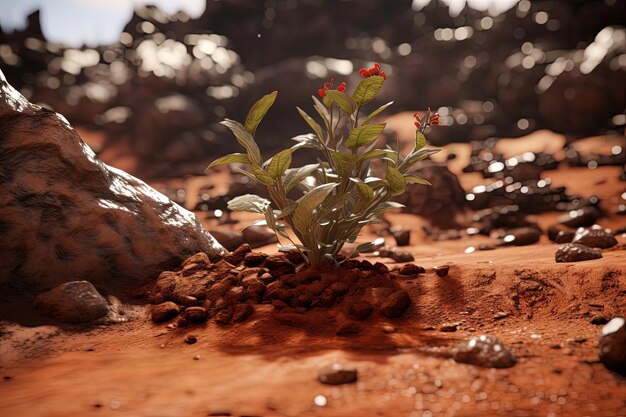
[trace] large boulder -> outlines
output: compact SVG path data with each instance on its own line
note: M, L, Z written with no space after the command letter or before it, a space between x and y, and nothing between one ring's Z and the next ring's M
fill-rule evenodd
M86 280L100 287L110 288L119 285L140 284L158 276L161 271L177 265L185 258L197 252L206 252L210 258L216 258L225 253L225 249L205 230L194 214L182 208L143 182L125 172L102 163L62 116L30 103L6 82L0 71L0 254L0 288L4 291L20 290L32 294L50 289L64 282Z

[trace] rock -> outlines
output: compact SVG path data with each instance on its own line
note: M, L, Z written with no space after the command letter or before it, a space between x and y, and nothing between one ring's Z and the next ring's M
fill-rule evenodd
M606 368L626 376L626 322L624 318L620 317L616 317L607 323L602 330L602 334L599 341L599 358Z
M609 232L599 227L593 227L589 228L579 228L576 232L571 243L578 244L593 248L609 248L614 246L618 243L615 237Z
M188 335L184 340L185 343L188 344L195 344L197 342L197 338L196 337L192 335Z
M295 273L295 266L283 255L273 255L268 257L265 261L263 266L269 270L273 275L280 275L291 274Z
M294 265L298 265L302 264L306 262L305 258L299 250L295 249L289 249L285 254L285 255L289 262L293 263Z
M591 320L591 324L598 325L603 325L607 324L609 320L605 317L601 315L594 315Z
M206 309L203 307L194 306L186 308L183 315L186 320L190 323L195 323L197 324L206 322L208 317Z
M398 201L407 207L402 210L423 216L438 227L453 228L457 227L463 215L466 203L465 192L461 186L456 175L450 171L446 164L439 164L429 160L425 160L417 164L414 174L430 182L432 186L426 187L420 184L411 184L407 186L406 192L398 197Z
M254 313L254 309L252 305L250 304L239 304L235 307L232 319L233 322L240 322L245 320L249 317Z
M491 368L508 368L514 366L516 361L511 351L498 339L489 335L483 335L474 337L467 341L463 341L456 346L453 350L453 357L456 362Z
M396 242L397 246L408 246L410 243L411 229L404 229L400 227L394 227L389 230Z
M379 257L390 258L399 263L410 262L414 261L414 257L409 251L405 251L399 250L395 248L388 248L387 247L379 249Z
M243 241L249 244L252 248L256 248L270 244L278 242L276 235L270 228L266 226L256 225L251 226L247 227L242 231L242 235Z
M500 245L505 245L520 246L529 245L538 242L541 236L541 232L539 229L530 227L523 227L509 230L502 240Z
M354 336L358 335L361 331L361 328L358 324L354 323L347 323L342 325L337 329L335 334L338 336L345 337Z
M105 316L108 311L108 306L107 302L91 283L86 281L74 281L64 283L56 287L49 291L39 294L36 298L34 304L36 309L44 315L61 321L77 323L84 322L91 322Z
M425 269L423 267L415 265L416 264L405 264L400 268L399 273L401 275L415 275L425 273Z
M160 323L168 320L175 317L180 313L180 309L176 303L169 301L167 301L160 304L151 306L151 317L152 321L156 323Z
M12 284L23 289L47 290L72 279L89 278L90 282L108 289L120 284L140 284L154 278L165 269L179 265L182 260L195 253L204 252L212 259L225 254L224 249L203 227L194 214L186 210L135 177L101 162L62 116L30 103L9 85L0 71L0 123L3 132L0 144L0 193L3 197L0 203L0 248L3 254L0 261L0 287L9 292Z
M602 254L601 250L589 248L589 247L578 244L568 243L560 246L557 250L555 257L556 262L577 262L602 258Z
M448 265L445 265L436 267L433 268L437 276L442 277L446 277L448 274L449 270L449 266Z
M575 232L571 231L559 231L555 237L553 242L560 243L571 243L575 235Z
M347 368L340 364L336 363L332 365L327 366L319 370L318 375L318 379L321 383L329 385L340 385L344 384L353 383L357 381L357 370L354 368Z
M215 316L214 319L217 324L224 325L229 323L233 317L234 310L232 307L228 307L219 311Z
M457 323L445 323L440 326L439 329L442 332L456 332L458 328L459 324Z
M600 212L595 207L591 206L587 206L576 210L572 210L558 219L560 223L570 227L584 227L593 225L600 216Z
M230 251L233 251L244 243L243 236L241 232L228 230L220 228L221 229L209 229L212 236L225 248Z
M371 314L373 310L373 306L369 302L362 300L357 300L351 305L349 309L349 313L351 317L357 320L364 320Z
M255 267L261 265L265 260L268 256L266 254L258 252L250 252L245 255L243 262L243 264L249 267Z
M380 309L381 314L386 317L391 318L395 318L399 317L409 308L412 303L411 299L408 293L404 290L400 290L393 293L386 298L382 303Z

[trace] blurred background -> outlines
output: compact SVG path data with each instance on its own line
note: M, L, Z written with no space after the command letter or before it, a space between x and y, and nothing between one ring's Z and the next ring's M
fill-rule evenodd
M389 76L379 102L395 101L393 112L424 110L428 105L440 113L442 127L430 132L429 140L436 145L482 141L496 137L519 137L544 128L565 136L568 142L590 135L624 133L626 97L626 0L607 0L287 0L0 0L0 67L9 81L31 101L63 113L103 160L148 180L200 174L210 160L236 148L233 138L217 123L225 117L243 120L250 105L263 94L278 89L280 98L258 131L260 145L268 154L307 129L295 110L295 106L310 107L310 97L324 81L334 76L352 88L359 82L358 69L379 61Z

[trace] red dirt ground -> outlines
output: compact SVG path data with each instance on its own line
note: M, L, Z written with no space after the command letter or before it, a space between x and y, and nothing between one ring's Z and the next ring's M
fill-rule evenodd
M590 324L593 315L609 317L626 314L626 237L620 235L618 249L605 251L602 259L572 264L555 264L553 255L557 247L544 237L538 245L463 254L465 247L489 241L486 237L440 242L425 242L420 230L422 221L411 215L389 215L391 222L413 228L411 252L428 273L398 282L410 293L414 304L400 319L387 319L377 315L355 323L360 333L343 337L335 335L337 328L349 321L340 309L318 309L288 316L274 311L270 305L258 306L255 315L247 322L221 327L210 321L207 325L175 329L150 322L146 306L128 306L129 323L87 329L50 326L26 327L4 322L0 330L0 416L338 416L530 416L626 416L626 378L607 370L597 359L597 338L602 327ZM499 337L513 352L519 362L510 369L488 369L457 363L449 358L449 348L459 341L482 333ZM616 180L619 169L605 166L592 172L579 167L544 173L573 193L601 195L608 204L626 188ZM331 387L317 382L317 370L336 361L358 368L358 383ZM625 226L625 221L616 216L599 221L605 227ZM535 217L542 227L554 223L557 212ZM432 266L451 265L448 277L439 278L432 270ZM479 183L478 176L462 176L462 185L467 188ZM457 332L441 332L443 323L459 323ZM187 345L183 340L190 334L199 338L197 344ZM322 394L328 403L322 407L315 405L314 399ZM389 323L397 330L388 334L382 328ZM509 314L503 318L493 317L500 312Z

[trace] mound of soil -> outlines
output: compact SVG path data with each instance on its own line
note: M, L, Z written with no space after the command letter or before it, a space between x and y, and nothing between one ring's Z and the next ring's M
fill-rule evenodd
M165 271L159 277L154 288L149 289L152 306L152 321L163 322L178 316L175 326L182 327L192 324L200 324L212 319L221 325L244 321L254 314L254 305L269 304L279 313L278 319L284 321L294 321L293 315L301 314L311 310L337 308L349 319L364 320L372 315L393 318L401 316L412 304L410 296L404 289L400 277L407 278L425 272L424 268L411 264L390 271L387 266L379 262L373 264L367 260L344 260L341 264L322 267L307 267L301 254L294 250L285 254L269 255L259 252L253 252L247 243L217 262L211 263L207 255L201 252L185 260L178 271ZM340 328L338 332L350 332L350 329Z

